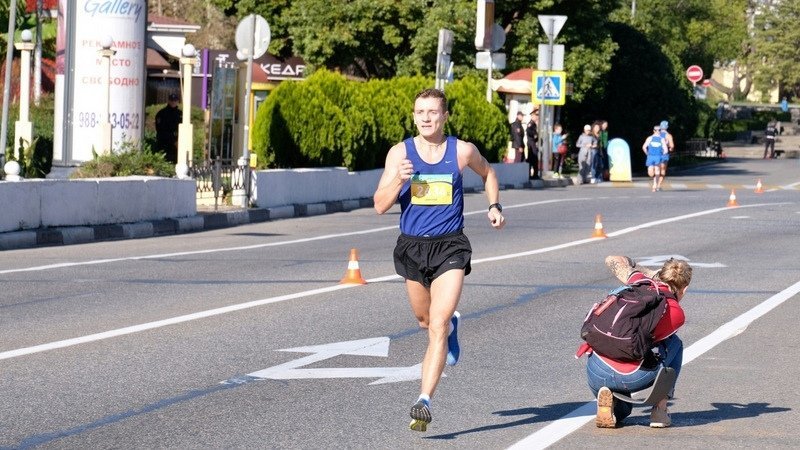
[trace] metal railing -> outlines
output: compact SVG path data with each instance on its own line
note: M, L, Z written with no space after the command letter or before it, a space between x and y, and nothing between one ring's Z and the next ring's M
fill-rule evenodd
M720 142L712 139L695 138L686 141L684 150L678 153L678 157L682 154L703 157L720 157L722 153L722 147Z
M214 205L216 210L221 201L232 198L235 192L240 192L245 198L244 206L250 204L250 182L251 175L249 167L237 164L237 160L218 158L211 160L206 160L200 163L193 163L189 169L189 176L195 180L197 194L204 194L211 193L214 198Z

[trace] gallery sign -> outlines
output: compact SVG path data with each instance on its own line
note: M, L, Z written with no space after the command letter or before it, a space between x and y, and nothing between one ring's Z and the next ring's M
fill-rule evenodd
M59 4L59 19L58 54L64 58L63 73L65 77L63 119L64 140L62 149L54 157L65 164L85 162L92 159L92 148L100 152L100 125L108 119L112 128L112 148L118 148L122 141L141 141L144 125L144 96L146 81L145 57L146 51L147 1L143 0L61 0ZM110 68L104 71L102 58L97 52L103 49L102 43L110 38L113 54L109 61ZM108 102L108 117L103 117L104 101ZM105 95L106 83L109 83L109 94L107 100Z

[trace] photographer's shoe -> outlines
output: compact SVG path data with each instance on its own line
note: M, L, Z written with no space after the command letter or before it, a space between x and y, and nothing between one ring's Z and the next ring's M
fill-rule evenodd
M614 402L615 400L612 392L608 387L602 386L598 392L597 401L596 426L599 428L616 428L616 419L614 415Z
M667 409L661 409L656 406L654 406L651 412L650 419L650 428L666 428L671 426L671 419L669 413Z

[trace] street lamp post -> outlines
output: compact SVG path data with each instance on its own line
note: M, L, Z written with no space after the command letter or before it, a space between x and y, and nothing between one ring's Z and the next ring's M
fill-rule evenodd
M191 122L191 105L192 83L192 74L196 56L196 50L194 46L190 44L186 44L182 49L182 56L180 59L183 75L182 110L182 122L179 126L178 137L178 157L176 167L176 176L182 179L189 178L188 173L188 162L193 150L193 126Z
M19 119L15 124L15 136L13 148L19 148L18 160L22 158L22 153L25 146L30 146L32 142L32 124L29 120L29 109L30 79L31 75L30 70L31 52L34 48L32 41L32 34L30 30L23 30L21 33L22 42L15 43L15 48L21 52L20 95L20 102Z
M101 58L101 66L104 76L105 89L103 91L103 100L101 103L102 108L100 118L100 131L98 147L101 154L105 154L110 153L112 146L112 125L110 121L110 97L111 75L111 67L110 58L116 54L116 50L112 49L114 39L110 36L106 36L100 41L101 49L96 52Z

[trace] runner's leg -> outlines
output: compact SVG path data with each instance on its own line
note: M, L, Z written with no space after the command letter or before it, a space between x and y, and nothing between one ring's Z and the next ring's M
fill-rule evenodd
M432 396L438 384L445 365L447 350L447 338L449 334L450 320L457 307L463 286L464 276L464 270L450 270L441 275L434 280L431 287L431 298L429 310L429 320L428 329L429 341L427 350L423 360L422 373L421 392Z

